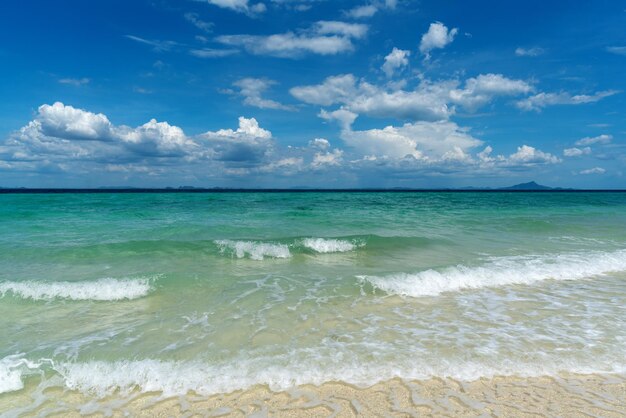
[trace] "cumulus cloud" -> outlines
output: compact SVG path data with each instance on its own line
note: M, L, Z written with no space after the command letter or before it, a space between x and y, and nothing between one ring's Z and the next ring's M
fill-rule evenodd
M358 115L346 109L341 108L331 112L329 112L323 109L320 112L319 116L323 119L330 121L337 121L342 128L343 129L349 129L352 124L356 119Z
M299 86L290 89L290 93L296 98L306 103L326 106L341 102L349 101L358 91L356 84L357 81L353 74L345 74L343 75L331 76L325 79L323 83L317 85Z
M333 21L318 21L310 29L297 33L291 32L269 35L250 35L246 34L236 35L224 35L216 37L216 41L226 45L242 47L250 53L258 55L269 55L278 57L295 58L311 53L321 55L334 55L353 50L352 39L359 39L365 36L368 29L368 25Z
M539 150L531 146L523 145L517 148L517 151L509 156L509 162L513 164L533 165L551 163L556 163L561 162L559 158L553 155Z
M578 148L574 147L572 148L568 148L563 150L563 155L567 157L576 157L584 155L588 155L591 154L591 149L590 147Z
M376 117L393 117L402 119L425 120L432 121L448 119L455 112L455 104L469 111L473 111L498 97L524 94L532 90L532 86L525 81L506 78L500 74L484 74L468 79L461 88L459 80L446 80L434 82L424 79L412 90L406 90L390 87L381 87L357 79L351 73L326 78L321 84L295 87L289 91L294 97L306 103L325 106L340 104L342 108L351 112Z
M516 103L517 107L526 111L539 111L547 106L558 105L578 105L588 103L598 102L604 98L609 97L618 93L616 90L599 91L592 95L587 95L583 94L579 95L572 95L568 92L552 93L547 93L543 92L518 101Z
M343 13L348 17L355 19L359 19L368 18L374 16L378 12L378 8L372 4L366 4L368 5L363 5L355 7Z
M327 150L330 146L330 144L328 140L324 138L316 138L310 141L309 142L309 147L320 150Z
M239 94L244 97L243 103L247 105L263 109L295 110L293 107L285 105L273 100L263 98L261 95L273 85L277 84L275 81L267 79L249 78L243 78L232 84L240 89Z
M524 56L535 57L541 55L545 53L545 49L537 47L527 48L518 47L515 51L515 55L520 56Z
M359 131L344 129L341 134L341 138L349 146L358 150L361 154L379 157L404 158L408 156L418 159L441 159L448 153L457 151L464 152L483 143L469 134L467 129L459 128L455 123L446 121L438 122L424 122L408 123L399 127L389 126L382 129L374 129Z
M452 42L458 31L457 27L450 30L442 22L435 22L430 24L428 31L423 34L419 47L420 52L424 55L427 60L430 56L430 52L434 49L441 49Z
M386 77L392 77L396 71L403 68L407 66L409 62L408 58L410 55L410 51L406 50L402 50L394 47L392 51L384 58L385 61L382 67L383 72L388 76Z
M450 121L408 123L401 126L388 126L381 129L353 130L349 128L341 130L341 138L357 158L349 162L348 166L352 169L374 170L386 176L421 175L448 175L457 173L479 175L503 175L552 165L562 162L558 157L528 145L523 145L510 155L494 155L490 145L477 152L476 150L483 142L472 135L468 128L463 128Z
M236 165L256 165L272 152L273 144L271 132L260 127L254 118L247 119L241 116L239 126L236 130L224 129L193 137L187 136L180 127L153 119L137 127L112 124L105 114L90 112L57 102L52 105L41 105L34 119L18 131L13 133L0 148L0 159L15 164L26 164L30 167L46 165L65 170L76 169L92 164L90 170L137 171L142 167L149 171L168 165L188 165L202 162L221 161Z
M259 124L255 118L246 119L243 116L239 118L239 126L236 130L228 129L221 129L214 132L208 131L198 137L205 141L214 152L214 158L218 160L231 162L242 163L246 165L257 163L261 161L271 153L273 145L272 136L271 132L260 127Z
M586 169L579 172L579 174L585 175L594 174L603 174L607 171L603 168L599 167L593 167L595 168Z
M607 144L611 142L614 136L606 134L603 134L598 136L592 137L586 137L576 141L575 145L580 146L590 145L595 144Z
M181 127L153 119L137 127L113 124L106 115L75 108L58 102L51 105L41 105L33 120L0 144L0 170L54 173L82 176L105 172L119 179L138 178L145 180L150 178L168 182L183 179L216 178L243 179L253 175L288 176L330 170L339 175L370 175L383 169L387 175L437 175L446 173L481 174L491 175L528 169L560 162L557 157L527 145L520 146L512 155L493 155L491 147L478 148L484 143L468 130L448 120L415 122L375 129L353 130L352 125L357 115L342 107L331 112L322 110L319 116L338 121L341 127L339 135L347 149L334 148L326 138L314 138L304 147L280 147L269 130L263 128L255 118L240 117L237 128L220 129L193 136L187 135Z
M315 168L319 168L331 166L337 166L341 165L343 157L343 150L335 149L331 151L319 152L315 153L311 162L311 167Z
M468 110L473 111L491 101L494 97L501 96L512 96L526 94L532 91L533 87L528 83L522 80L509 79L500 74L481 74L479 76L467 79L463 89L455 89L450 91L450 96L453 103L461 105Z

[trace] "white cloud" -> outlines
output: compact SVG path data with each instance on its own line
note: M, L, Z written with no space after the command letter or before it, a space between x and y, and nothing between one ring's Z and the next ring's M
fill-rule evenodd
M315 168L320 168L326 166L337 166L341 165L342 160L343 156L343 150L335 149L330 152L319 152L315 154L311 163L311 166Z
M223 35L216 38L218 42L228 45L242 47L252 54L295 58L307 53L312 53L322 55L333 55L353 50L353 45L349 38L338 36L321 36L299 35L289 32L288 33L265 36L255 35Z
M349 101L357 92L356 83L356 78L351 74L345 74L343 75L331 76L325 79L322 84L306 86L298 86L290 89L290 93L297 99L309 104L314 104L326 106L341 102Z
M518 47L515 51L515 55L520 56L526 56L535 57L541 55L545 53L545 49L537 47L527 48Z
M330 144L328 140L324 138L316 138L310 141L309 142L309 147L316 149L322 150L326 150L330 148Z
M0 159L26 167L45 166L65 171L90 172L95 170L136 171L159 171L162 167L175 165L189 167L200 162L221 163L221 168L239 166L253 167L262 163L272 152L274 145L271 132L260 127L256 119L240 117L237 130L223 129L193 137L187 136L181 128L155 119L134 128L128 126L112 124L105 115L93 113L57 102L52 105L41 105L34 119L21 129L10 136L0 148Z
M70 78L62 78L64 79L59 79L58 82L62 84L67 84L79 87L80 86L90 83L91 80L88 78L82 78L78 79Z
M150 40L142 38L137 36L131 35L126 35L125 37L139 43L147 45L152 46L155 52L161 52L168 51L174 47L178 45L178 43L173 41Z
M397 0L385 0L385 5L387 8L394 9L397 5Z
M107 141L111 140L114 135L113 130L113 126L105 115L100 113L96 114L72 107L63 105L63 103L57 102L52 105L43 105L39 107L36 119L27 126L28 130L35 130L47 137L75 140L90 140Z
M320 116L341 122L340 138L350 149L333 148L326 138L314 138L304 147L279 147L270 131L261 127L255 118L240 117L237 128L208 131L200 135L188 136L180 127L153 119L137 127L114 124L104 115L56 103L41 106L32 121L0 144L0 170L64 173L68 176L96 176L98 172L107 173L102 178L123 180L129 178L177 181L181 179L234 178L243 179L253 175L274 176L312 173L321 170L331 170L340 176L370 176L384 173L385 177L454 174L490 175L508 173L558 163L561 159L525 144L510 156L493 155L491 146L476 151L483 142L472 135L468 129L446 120L431 122L421 121L378 129L352 130L352 124L357 115L344 107L331 111L321 110ZM239 83L246 89L256 89L255 84Z
M343 13L348 17L355 19L369 18L373 16L377 13L378 9L377 7L371 4L366 4L368 5L363 5L355 7Z
M202 58L219 58L234 55L239 53L239 50L235 49L221 49L205 48L200 49L193 49L188 52L195 57Z
M531 146L523 145L517 148L517 152L509 156L509 162L515 164L533 165L551 163L557 163L561 160L557 157L539 150Z
M545 93L543 92L518 101L516 103L517 107L526 111L540 111L542 108L553 105L576 105L595 102L618 93L618 91L612 90L598 92L592 95L572 95L568 92L552 93Z
M590 147L578 148L574 147L572 148L568 148L563 150L563 155L567 157L576 157L584 155L588 155L591 154L591 149Z
M286 158L278 159L260 167L258 171L265 173L278 173L285 175L291 175L303 170L304 166L304 159L301 157L288 157Z
M358 115L346 109L341 108L331 112L329 112L323 109L320 111L319 116L323 119L331 121L337 121L343 129L349 129L352 124L356 119Z
M454 28L450 30L441 22L435 22L430 24L428 31L422 36L419 48L420 52L428 59L430 56L430 50L443 48L454 40L455 35L458 33L458 29Z
M464 88L451 90L450 95L453 103L461 105L468 110L473 111L491 101L494 97L501 96L512 96L530 93L534 87L522 80L516 80L507 78L500 74L482 74L474 78L470 78L466 80Z
M409 62L408 58L410 55L410 51L406 50L402 50L394 47L392 51L385 57L385 61L382 67L383 72L389 77L393 76L394 72L407 66Z
M262 3L258 3L253 5L249 4L249 0L203 0L208 3L219 7L229 9L237 12L244 13L251 15L262 13L266 11L266 6Z
M467 80L463 88L459 88L459 80L446 80L435 82L423 79L413 91L394 88L389 85L385 88L373 85L362 80L360 82L351 74L328 77L321 84L295 87L289 91L294 97L306 103L327 106L339 103L346 110L358 114L364 114L375 117L393 117L402 119L425 120L433 121L448 119L455 111L454 105L462 106L469 111L473 111L498 97L519 95L532 91L532 86L525 81L509 79L499 74L484 74Z
M463 153L481 144L481 141L471 136L467 129L458 127L455 123L446 121L438 122L425 122L407 123L400 127L388 126L382 129L373 129L361 131L355 131L348 129L344 129L341 134L341 138L348 145L364 155L373 155L377 157L403 158L409 156L418 159L440 159L451 156L450 152L460 151Z
M362 38L367 34L368 26L364 24L353 23L349 23L338 21L319 21L314 24L315 32L322 35L340 35L357 39Z
M207 22L202 20L197 13L185 13L184 15L185 19L191 23L197 28L203 31L208 33L212 32L212 29L214 25L212 22Z
M610 46L612 47L607 47L606 50L607 52L618 55L626 55L626 46Z
M586 137L576 141L575 145L582 146L596 144L607 144L611 142L614 136L606 134L603 134L598 136L592 137Z
M582 170L579 174L585 175L594 174L603 174L607 171L603 168L599 167L594 167L594 168Z
M263 109L295 110L293 107L285 105L273 100L263 98L262 96L265 91L273 85L277 84L275 81L266 79L248 78L243 78L232 84L240 89L239 94L244 97L243 103L247 105Z
M242 139L258 138L263 139L270 139L272 136L271 132L260 127L256 119L252 118L239 117L239 125L238 129L234 131L231 129L223 129L213 132L209 131L202 135L208 137L224 137Z
M236 35L226 35L218 36L215 40L223 44L242 47L252 54L291 58L296 58L309 53L321 55L333 55L354 50L352 39L359 39L365 36L368 29L368 25L342 22L338 21L318 21L308 29L297 33L291 32L269 35L250 35L246 34Z

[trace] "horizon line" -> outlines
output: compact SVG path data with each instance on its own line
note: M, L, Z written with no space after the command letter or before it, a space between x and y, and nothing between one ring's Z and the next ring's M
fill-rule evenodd
M471 188L400 188L396 187L392 188L278 188L235 188L215 187L211 188L193 187L153 187L115 187L81 188L62 187L54 188L0 187L0 194L22 194L71 193L168 193L250 193L258 192L279 193L294 192L298 193L333 192L462 192L466 193L477 192L553 192L626 192L626 189L587 189L565 188L527 189L517 189L509 187L495 188Z

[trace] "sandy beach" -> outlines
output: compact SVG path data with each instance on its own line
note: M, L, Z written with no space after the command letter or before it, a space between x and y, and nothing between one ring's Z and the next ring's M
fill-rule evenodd
M26 415L36 415L39 410L56 411L55 416L71 417L75 416L198 417L419 417L427 416L470 417L486 416L505 417L621 417L626 414L626 377L619 375L571 375L552 377L503 377L485 378L470 382L436 378L420 381L395 379L363 388L339 382L330 382L319 386L305 385L281 392L273 392L266 386L256 386L248 390L206 397L192 394L164 399L159 393L134 393L122 396L118 393L99 400L88 398L76 392L59 390L45 391L48 400L33 409L28 408ZM23 402L35 405L23 398Z

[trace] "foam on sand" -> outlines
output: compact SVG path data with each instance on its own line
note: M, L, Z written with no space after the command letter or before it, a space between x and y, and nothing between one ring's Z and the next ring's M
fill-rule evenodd
M608 273L626 270L626 249L612 252L593 252L528 256L520 256L493 258L488 264L475 267L460 265L441 270L427 270L415 273L403 273L384 276L357 276L360 280L369 282L372 286L387 293L410 297L433 296L446 292L516 284L530 284L544 280L573 280L587 278Z
M127 279L103 278L92 281L70 282L67 281L51 282L25 281L6 281L0 283L0 295L4 296L10 294L15 297L26 299L39 300L67 299L74 300L112 301L136 299L147 295L152 289L150 278Z
M22 381L22 377L25 371L39 370L39 369L46 360L39 362L30 361L24 358L22 354L15 354L0 359L0 394L8 392L17 391L23 389L24 385Z
M335 239L313 238L307 238L302 241L303 246L318 253L326 253L347 252L352 251L357 248L358 245L352 242L344 240Z
M216 240L215 244L219 246L222 253L229 251L233 253L238 258L245 258L246 256L254 260L262 260L266 257L277 258L288 258L292 256L287 245L283 244L268 243L251 241Z
M370 364L365 367L357 361L331 360L296 350L288 356L257 358L241 358L225 363L208 363L201 361L168 361L153 359L106 361L93 361L73 363L57 363L44 359L37 362L28 362L22 359L10 359L14 368L8 368L11 379L7 381L5 391L22 389L22 373L31 375L44 370L52 370L62 378L60 382L64 388L99 397L103 397L118 393L122 395L137 391L145 393L159 392L166 396L184 395L190 392L205 396L248 389L258 384L267 385L273 391L287 390L295 386L307 384L319 385L329 382L343 381L347 383L365 387L379 382L396 378L424 380L434 377L448 377L468 381L496 376L556 376L562 373L622 373L626 370L623 363L615 359L601 358L588 358L581 362L573 362L569 359L551 358L542 363L495 362L491 364L481 362L449 361L438 364L419 361L404 356L398 364L385 361L379 364ZM339 349L344 354L348 354L350 349Z

